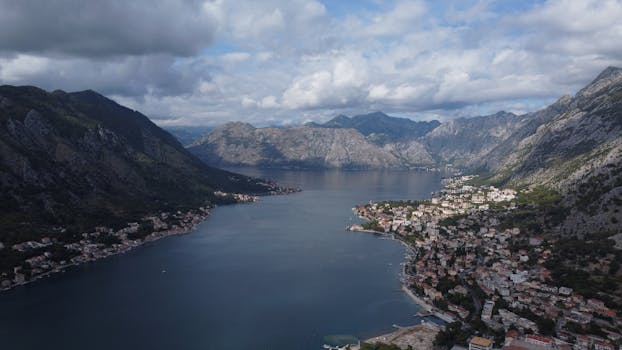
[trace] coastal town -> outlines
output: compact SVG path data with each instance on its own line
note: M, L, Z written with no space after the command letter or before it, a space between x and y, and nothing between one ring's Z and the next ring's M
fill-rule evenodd
M7 246L0 242L0 250L9 249L18 256L12 270L0 273L0 290L5 290L34 281L65 270L70 267L127 252L146 243L158 240L169 236L183 234L193 231L197 225L208 218L213 206L204 206L199 208L173 212L162 212L155 215L144 217L136 222L129 222L117 229L105 226L95 227L92 232L85 232L70 238L59 238L54 234L44 237L37 241L26 241ZM215 195L221 197L229 197L236 202L241 203L254 202L258 200L257 196L245 194L231 194L218 191Z
M474 185L473 176L460 176L444 180L444 188L427 201L398 201L371 203L353 209L366 223L352 226L348 230L378 232L391 235L407 244L409 248L404 266L402 280L405 290L423 309L420 315L434 315L445 322L434 341L434 346L452 346L456 349L544 349L609 350L620 349L622 318L615 302L586 296L554 279L550 268L557 241L551 235L522 228L515 220L509 220L522 204L521 197L529 194L529 190L500 189L492 186ZM605 268L614 264L613 258L607 257L598 262Z

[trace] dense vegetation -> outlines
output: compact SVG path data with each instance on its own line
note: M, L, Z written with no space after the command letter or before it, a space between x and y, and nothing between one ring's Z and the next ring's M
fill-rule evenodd
M620 264L622 264L622 251L614 248L613 242L605 237L588 237L588 239L561 239L555 243L552 256L545 265L552 272L552 284L559 286L564 286L572 288L578 293L588 298L597 298L603 300L608 307L616 309L622 309L621 291L622 287L622 277L620 277Z
M470 333L463 331L461 322L454 322L446 325L444 330L440 331L435 338L434 345L443 347L450 348L455 345L467 346L467 341Z
M569 213L569 209L562 205L561 196L558 192L544 187L538 187L528 190L521 190L517 197L517 209L506 213L499 213L498 217L502 219L499 228L503 230L509 228L518 227L523 232L530 234L540 234L547 232L561 224L565 219Z

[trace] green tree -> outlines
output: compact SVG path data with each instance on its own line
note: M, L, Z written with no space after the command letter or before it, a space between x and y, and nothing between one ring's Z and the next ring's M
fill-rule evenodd
M544 335L553 335L555 330L555 321L551 319L547 318L539 318L536 320L536 324L538 328L540 333Z

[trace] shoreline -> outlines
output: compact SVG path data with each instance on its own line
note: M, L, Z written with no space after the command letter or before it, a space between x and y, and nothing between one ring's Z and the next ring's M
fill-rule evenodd
M65 272L70 269L75 267L126 253L132 251L149 243L158 241L165 238L188 234L196 230L199 225L209 219L211 212L219 205L213 205L209 207L203 207L192 209L187 212L182 214L178 212L185 221L179 222L180 226L172 225L172 228L160 231L154 231L140 238L134 239L127 239L109 246L98 247L99 250L86 252L74 248L74 250L82 253L70 258L75 261L63 264L57 263L57 265L47 271L38 273L30 276L28 280L17 282L13 279L8 287L0 287L0 296L5 292L34 283L45 278ZM287 188L280 191L272 191L260 196L258 195L232 194L237 202L224 205L252 204L258 201L260 197L265 197L277 195L283 195L295 193L302 191L300 188L292 189ZM158 218L165 214L168 218L169 213L161 212L152 217ZM117 237L124 236L117 233ZM227 195L225 192L220 195ZM126 230L127 228L119 230L121 231ZM64 245L71 245L70 242ZM31 264L31 267L36 267Z
M438 332L444 329L444 325L426 320L424 316L417 315L420 319L420 324L402 327L393 325L397 330L393 332L379 334L364 340L360 340L358 344L348 344L344 346L338 346L324 345L324 349L349 350L360 350L362 343L368 343L373 344L377 343L400 344L403 349L411 345L413 350L428 350L432 347L434 338ZM407 252L414 253L416 248L412 246L402 239L398 238L394 233L390 233L373 230L363 229L360 224L355 224L346 226L345 231L354 232L368 233L385 237L390 237L391 240L397 241L405 247ZM401 278L400 280L401 290L416 304L421 307L423 312L433 315L439 311L434 305L424 300L413 292ZM404 258L400 264L407 264L407 260ZM369 222L369 219L364 217L358 217ZM402 276L405 271L402 270Z
M0 295L5 292L34 283L38 281L58 274L63 273L72 268L94 262L104 260L111 257L124 254L150 243L155 242L170 237L184 235L195 231L198 225L209 219L210 213L209 211L202 214L197 221L187 228L153 232L141 240L133 240L131 244L124 246L113 252L106 252L102 255L94 256L70 263L58 266L48 271L35 275L28 280L20 283L16 283L6 288L0 288ZM243 204L248 202L241 202L235 204Z
M402 278L400 281L402 291L413 301L422 308L426 312L434 314L435 313L441 313L441 310L439 310L432 304L426 301L422 298L413 292L404 281ZM414 253L416 248L406 242L402 239L400 239L393 233L382 232L373 230L368 230L360 228L358 224L354 224L346 227L346 231L355 232L370 233L381 236L386 237L391 237L392 240L397 241L401 244L406 248L407 252ZM404 259L400 264L404 265L408 263L408 261ZM442 328L444 326L431 322L435 325ZM427 321L422 320L423 323ZM404 272L402 270L402 275Z
M427 312L431 312L435 307L424 300L422 299L414 293L403 283L401 283L402 287L401 289L417 304L427 311Z
M354 226L358 225L357 224L346 227L346 231L355 232L370 233L385 236L389 236L393 240L400 242L408 251L413 252L415 251L415 248L403 240L396 237L396 235L392 233L389 233L372 230L360 229ZM436 309L434 305L427 302L417 295L401 280L400 282L402 291L406 294L417 304L422 307L425 311L430 312ZM400 264L405 264L408 262L404 259Z

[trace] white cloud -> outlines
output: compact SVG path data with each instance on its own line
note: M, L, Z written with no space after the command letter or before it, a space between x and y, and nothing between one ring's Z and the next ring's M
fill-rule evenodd
M369 22L364 22L364 31L367 35L378 36L402 35L418 25L418 21L426 14L426 7L424 2L419 0L413 1L400 1L395 4L393 8L386 12L374 15Z
M276 97L271 95L263 98L259 104L260 107L263 108L278 108L280 105L277 101Z
M231 52L233 53L228 53L220 56L220 60L225 63L238 63L243 62L249 59L250 59L251 55L249 53L245 52Z
M309 61L308 66L302 69L312 70L294 78L291 84L283 93L283 101L285 106L292 109L307 109L322 108L327 106L336 107L344 107L360 101L366 93L365 88L367 81L366 64L363 59L354 55L339 56L327 55L328 56L314 57ZM331 70L324 69L316 67L325 67Z
M621 26L620 19L622 16L622 5L620 1L612 0L587 0L583 1L571 0L553 0L545 3L522 15L518 16L518 21L526 26L532 26L533 29L554 31L566 34L584 34L597 32Z
M77 90L91 88L112 96L149 115L167 118L166 123L219 124L233 119L262 124L283 124L325 119L338 113L348 114L378 110L419 118L448 118L507 109L517 111L533 110L561 95L575 92L608 65L622 65L622 1L550 0L531 7L525 6L501 10L497 2L484 0L455 3L395 0L375 3L372 7L352 6L347 14L334 14L318 0L207 0L200 4L193 0L179 6L164 0L162 10L182 6L181 14L172 14L183 23L186 15L192 28L199 28L189 38L158 45L144 45L133 51L126 48L127 40L118 47L100 46L110 54L94 58L88 47L80 46L88 32L56 51L32 42L29 49L11 48L0 56L0 83L38 85L48 89ZM159 19L158 6L153 5L146 17ZM120 32L115 30L95 36L104 41ZM150 25L144 24L140 33L148 36ZM168 38L178 37L183 30L172 33ZM12 35L4 31L0 39ZM46 27L45 22L32 28ZM12 0L0 0L0 5Z
M487 20L497 17L497 15L490 8L493 3L493 0L478 0L472 6L462 9L457 9L454 3L451 4L447 13L446 17L450 22L460 24L470 23Z
M0 80L5 81L24 81L31 75L40 73L45 71L49 64L49 59L30 55L20 54L14 57L4 58L0 58Z

